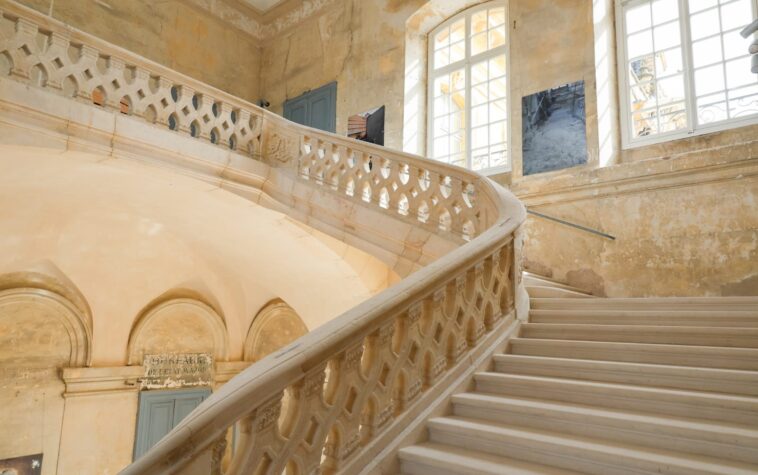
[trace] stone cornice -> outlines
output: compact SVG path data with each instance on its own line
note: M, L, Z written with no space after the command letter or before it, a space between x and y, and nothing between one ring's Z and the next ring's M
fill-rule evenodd
M551 177L527 178L511 185L511 190L528 206L538 206L633 193L724 181L754 176L758 176L758 160L755 152L758 142L752 142L732 147L731 153L724 154L717 150L711 150L665 159L658 159L617 165L612 167L590 170L583 170Z
M61 375L66 387L64 394L65 398L89 396L95 396L136 392L140 391L140 379L144 376L145 370L144 366L133 366L107 367L94 367L64 368ZM239 360L238 362L215 362L213 385L221 385L227 382L252 363Z

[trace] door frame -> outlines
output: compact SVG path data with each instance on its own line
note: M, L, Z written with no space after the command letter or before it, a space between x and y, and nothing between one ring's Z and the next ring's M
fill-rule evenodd
M188 398L201 397L201 403L211 395L212 391L211 387L196 387L192 388L163 390L156 390L140 391L138 394L138 407L133 452L133 461L136 460L151 448L146 446L148 439L150 418L150 413L147 409L149 404L161 399L171 400L175 401L184 397Z

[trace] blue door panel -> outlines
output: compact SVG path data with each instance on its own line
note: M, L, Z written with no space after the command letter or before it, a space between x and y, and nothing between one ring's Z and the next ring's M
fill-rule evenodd
M336 93L337 83L334 82L304 94L296 98L286 101L284 105L284 117L294 122L311 127L330 132L336 132Z
M175 427L205 399L210 395L210 388L201 389L158 391L146 391L140 393L134 453L134 460L140 457L159 441Z

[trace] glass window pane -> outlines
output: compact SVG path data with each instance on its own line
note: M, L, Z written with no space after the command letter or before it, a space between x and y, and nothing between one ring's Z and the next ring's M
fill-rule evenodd
M450 129L451 133L459 133L465 129L465 114L462 110L461 112L454 113L450 115Z
M710 8L718 5L718 0L689 0L689 7L690 13L693 13Z
M692 15L690 19L692 40L696 40L719 33L720 29L719 24L719 19L718 8L714 8L703 12Z
M730 91L729 110L729 114L731 118L739 118L748 116L758 114L758 85L754 85L743 88L734 91Z
M748 25L753 17L753 12L750 4L750 0L737 0L722 6L721 11L721 15L722 31L726 31L738 28L743 28Z
M642 82L647 82L655 78L655 64L653 55L648 55L630 62L629 72L630 76L630 83L634 84Z
M445 47L449 44L449 40L450 34L449 28L444 28L435 35L435 51Z
M438 138L434 140L434 147L433 154L435 158L440 158L449 155L449 136L443 136L445 137Z
M687 128L687 121L686 114L682 109L682 111L669 114L661 115L659 118L660 133L668 132L685 129Z
M497 146L491 147L490 152L490 167L502 167L507 166L507 151L504 144L498 144Z
M633 137L642 137L658 133L657 117L655 108L652 110L635 112L632 116Z
M477 170L481 170L489 168L489 159L488 148L480 148L482 149L477 149L472 152L472 169Z
M731 59L749 54L749 46L753 40L752 37L746 39L741 36L738 30L734 30L723 35L723 47L726 60Z
M445 75L435 79L434 84L434 96L437 97L450 92L450 82L449 75Z
M461 70L454 71L451 75L452 89L454 91L460 91L466 88L466 75L465 70L461 69Z
M680 45L681 41L679 26L678 22L673 22L654 28L654 38L656 50L666 49Z
M752 84L758 82L758 75L754 74L750 71L751 67L751 62L749 57L745 57L739 59L728 61L725 66L727 79L727 85L729 89L733 89Z
M626 30L627 34L632 33L652 27L650 4L644 3L639 5L627 8L626 11Z
M443 49L435 52L434 61L435 70L445 66L449 65L449 49L447 47Z
M488 47L487 38L487 33L485 32L472 37L471 42L471 54L476 55L482 53L486 51Z
M705 124L725 120L728 118L727 112L726 97L724 93L720 93L698 99L697 111L698 123L701 124Z
M693 42L692 49L693 65L697 68L722 61L722 50L721 39L718 35L704 40Z
M471 71L472 75L472 85L479 84L488 81L488 62L484 61L472 65Z
M475 148L483 147L487 147L489 143L488 134L488 126L476 128L472 128L472 147Z
M490 143L504 143L507 139L507 128L506 126L507 122L504 121L496 123L490 125L489 135L489 139Z
M655 0L652 4L653 21L656 26L666 22L676 20L679 14L678 9L678 0Z
M490 60L489 64L489 68L490 78L496 78L505 75L506 61L506 55L502 54Z
M627 40L628 56L630 59L649 54L653 52L653 39L651 30L645 30L643 31L629 36Z
M724 90L725 84L723 74L723 68L721 64L717 64L717 65L704 68L695 71L695 87L697 96L702 96Z
M501 100L493 102L489 106L489 113L491 122L498 121L507 119L507 105L505 100Z
M489 100L488 87L486 83L484 84L472 87L471 96L472 106L480 105L485 103Z
M684 81L683 76L673 76L675 77L668 78L658 81L657 86L657 91L658 103L659 105L677 101L684 101L685 97Z
M444 95L434 99L433 108L433 116L438 117L443 115L447 115L450 111L449 103L450 99L449 96Z
M489 122L488 113L488 105L481 105L483 106L474 107L472 110L472 126L475 127L481 126L486 124Z
M501 25L505 24L505 9L501 7L502 8L494 8L489 10L489 27L492 28Z
M457 132L451 136L450 149L450 153L454 155L462 153L465 153L465 133Z
M465 19L461 19L453 24L450 28L450 42L453 43L465 40Z
M630 105L633 111L638 110L651 108L657 106L656 97L656 90L654 81L649 83L630 88Z
M438 138L449 134L449 116L445 115L434 119L433 124L433 137Z
M471 18L471 35L473 36L479 33L486 32L487 28L487 10L483 10L473 14Z
M505 98L507 93L507 86L505 78L501 78L490 81L489 100L492 100L501 98Z
M465 58L465 42L459 42L452 45L450 49L450 63L455 63L461 61Z
M680 74L684 71L681 48L675 48L673 49L656 53L655 58L656 58L655 69L656 74L659 78L675 74Z
M489 49L493 49L505 45L505 30L504 25L495 29L489 31Z

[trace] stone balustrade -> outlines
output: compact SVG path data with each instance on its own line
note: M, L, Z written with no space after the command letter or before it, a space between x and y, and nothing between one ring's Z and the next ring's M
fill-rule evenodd
M412 413L441 391L441 385L453 371L466 365L466 358L515 314L521 281L518 228L525 218L524 208L514 196L474 172L292 124L251 104L69 27L8 0L0 2L0 76L139 119L182 135L230 149L292 176L302 184L330 192L353 208L347 220L360 221L361 205L447 238L460 246L405 278L401 282L245 370L210 397L146 455L124 470L124 474L200 473L258 474L355 472L397 434ZM234 447L227 445L236 431Z

